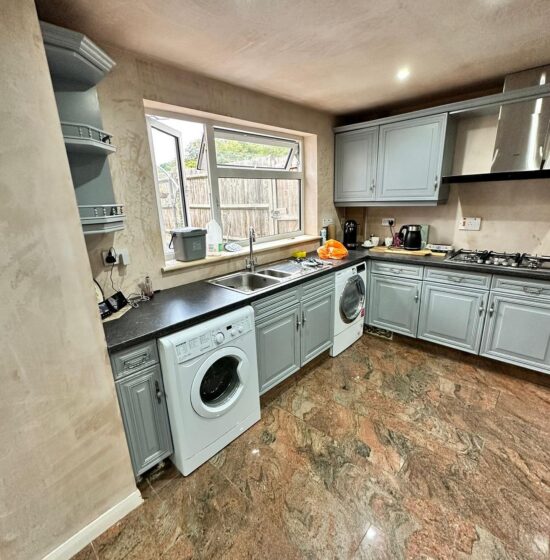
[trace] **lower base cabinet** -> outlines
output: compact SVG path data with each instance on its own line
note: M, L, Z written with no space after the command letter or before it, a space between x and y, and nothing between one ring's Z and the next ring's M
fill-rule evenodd
M543 301L539 299L518 297L514 295L504 295L493 293L490 297L487 323L480 352L483 356L545 372L550 374L550 300Z
M256 328L256 337L258 361L260 392L264 392L296 371L300 368L300 339L299 335L301 310L299 304L257 323Z
M334 275L330 274L316 280L260 300L252 304L256 314L256 338L259 376L260 394L264 393L294 373L312 359L331 347L333 342L334 286Z
M420 295L422 284L421 280L411 280L394 277L371 274L370 278L369 301L369 324L381 328L387 329L408 336L416 337L418 324Z
M304 365L322 352L331 347L333 340L334 292L332 291L314 299L302 302L302 316L301 325L302 329L301 342L301 365Z
M379 260L370 262L368 316L368 324L401 334L414 337L545 373L550 373L550 282L545 279L492 274L440 268L425 267L422 273L408 265L394 265Z
M485 313L488 296L486 291L452 287L435 283L424 282L422 289L422 295L418 331L418 338L441 344L477 354L480 347Z
M173 450L169 423L160 365L155 365L117 381L116 386L129 448L134 474L138 476L165 458L172 454Z

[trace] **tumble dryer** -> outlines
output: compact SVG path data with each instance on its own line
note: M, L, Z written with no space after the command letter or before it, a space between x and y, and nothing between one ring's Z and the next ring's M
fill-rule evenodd
M362 336L366 301L366 263L363 262L336 272L335 284L334 335L333 345L329 355L333 356L338 355Z

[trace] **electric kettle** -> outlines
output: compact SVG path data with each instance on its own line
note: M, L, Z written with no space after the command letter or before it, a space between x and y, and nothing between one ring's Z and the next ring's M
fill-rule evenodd
M402 241L404 249L411 250L421 250L422 244L421 225L405 225L400 228L399 234L399 239Z

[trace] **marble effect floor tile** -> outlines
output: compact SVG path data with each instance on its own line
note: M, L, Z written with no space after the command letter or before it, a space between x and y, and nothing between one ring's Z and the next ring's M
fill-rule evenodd
M550 377L416 340L396 336L393 342L367 335L335 359L323 355L262 397L262 420L188 477L182 477L170 463L151 473L139 484L145 503L94 541L74 558L85 560L220 559L493 560L550 559Z

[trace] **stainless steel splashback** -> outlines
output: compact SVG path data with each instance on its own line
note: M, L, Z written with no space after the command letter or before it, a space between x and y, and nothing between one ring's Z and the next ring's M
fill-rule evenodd
M550 97L543 97L535 100L502 105L500 109L496 140L491 172L520 171L546 169L550 168L549 156L550 104ZM505 79L503 92L507 91L546 84L550 82L550 65L527 70L508 75Z

